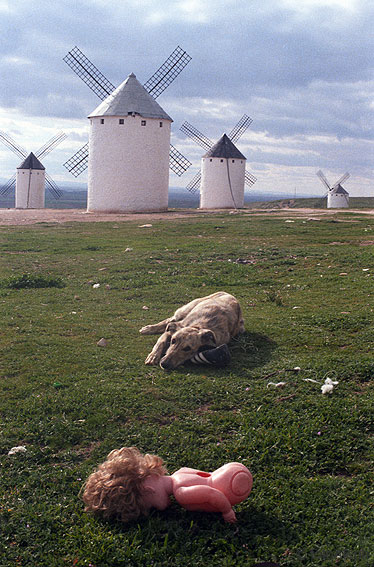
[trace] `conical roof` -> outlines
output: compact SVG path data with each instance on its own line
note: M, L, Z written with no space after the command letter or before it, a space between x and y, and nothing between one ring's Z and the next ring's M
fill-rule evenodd
M45 170L45 168L34 154L31 152L20 165L17 169L28 169L41 170Z
M140 83L132 72L126 80L121 83L89 116L89 118L93 117L114 116L126 116L134 113L145 118L150 118L163 119L173 121L170 117Z
M223 134L221 138L217 141L203 157L216 157L223 158L246 159L245 157L238 149L226 134Z
M348 195L348 192L339 184L333 188L332 191L336 194L344 194Z

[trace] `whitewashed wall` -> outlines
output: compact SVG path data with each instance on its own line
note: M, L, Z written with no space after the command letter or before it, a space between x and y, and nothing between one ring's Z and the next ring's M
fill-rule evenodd
M348 208L349 204L349 195L342 194L340 193L336 193L330 190L327 196L327 208Z
M246 160L242 159L210 157L202 158L201 170L202 174L200 193L201 193L200 202L200 208L241 208L244 204L244 194L245 172ZM230 175L232 194L231 194L228 174L228 170ZM232 195L234 196L234 202Z
M113 116L95 117L91 118L89 145L88 186L88 211L113 212L162 211L167 209L168 205L170 132L171 121L166 120L144 118L139 115L122 117L124 124L119 124L120 116ZM146 126L141 125L143 120L147 121Z
M16 180L15 203L15 208L45 208L45 171L43 170L17 169Z

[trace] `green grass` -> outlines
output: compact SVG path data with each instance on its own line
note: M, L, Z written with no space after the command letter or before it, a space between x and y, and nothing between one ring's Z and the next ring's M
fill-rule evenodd
M40 224L28 227L0 227L0 361L0 566L190 567L265 565L298 567L371 567L374 563L373 464L373 379L374 370L373 265L374 219L343 213L315 222L300 219L260 218L247 214L220 214L176 221L154 221L151 228L139 228L138 223ZM163 457L171 473L182 465L210 470L235 459L249 467L254 476L254 488L248 500L236 507L238 523L230 526L214 515L187 512L174 503L170 509L130 525L105 522L84 513L79 494L83 481L110 450L130 444ZM230 345L234 360L227 369L186 366L169 373L143 363L156 338L139 335L139 327L163 319L188 300L219 290L231 292L241 301L247 332ZM64 287L25 287L11 290L6 284L27 274L31 281L63 281ZM339 381L331 396L322 396L319 384L328 377ZM27 452L9 456L9 448L24 444ZM266 386L270 382L287 382L283 389ZM105 349L95 345L102 336L109 342Z

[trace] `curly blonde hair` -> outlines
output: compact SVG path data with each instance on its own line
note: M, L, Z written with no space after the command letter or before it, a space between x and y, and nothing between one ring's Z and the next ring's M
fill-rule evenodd
M143 454L135 447L124 447L118 450L111 451L104 462L90 475L83 487L82 498L85 504L85 510L101 514L105 519L116 518L126 522L136 519L142 514L147 515L150 510L143 501L142 481L150 475L166 475L167 471L161 458L155 455Z

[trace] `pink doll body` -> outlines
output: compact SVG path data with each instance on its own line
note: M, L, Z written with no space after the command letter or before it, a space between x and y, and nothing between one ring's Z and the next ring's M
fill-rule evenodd
M152 475L144 481L145 491L143 497L148 506L163 510L170 504L169 496L173 495L178 503L187 510L195 511L216 512L222 513L224 520L228 522L236 522L236 517L232 506L245 500L251 492L253 479L251 473L243 464L235 463L229 463L210 473L189 468L181 468L170 476L158 476Z
M213 472L206 472L189 468L182 468L169 476L161 458L156 455L143 454L135 447L125 447L111 451L104 462L92 473L85 483L82 497L86 506L84 510L102 514L104 518L116 518L125 522L136 519L143 514L147 515L152 507L162 511L171 504L170 495L174 497L179 504L186 509L221 513L226 522L236 522L236 517L232 507L247 498L252 488L252 475L244 465L235 462L226 464Z

